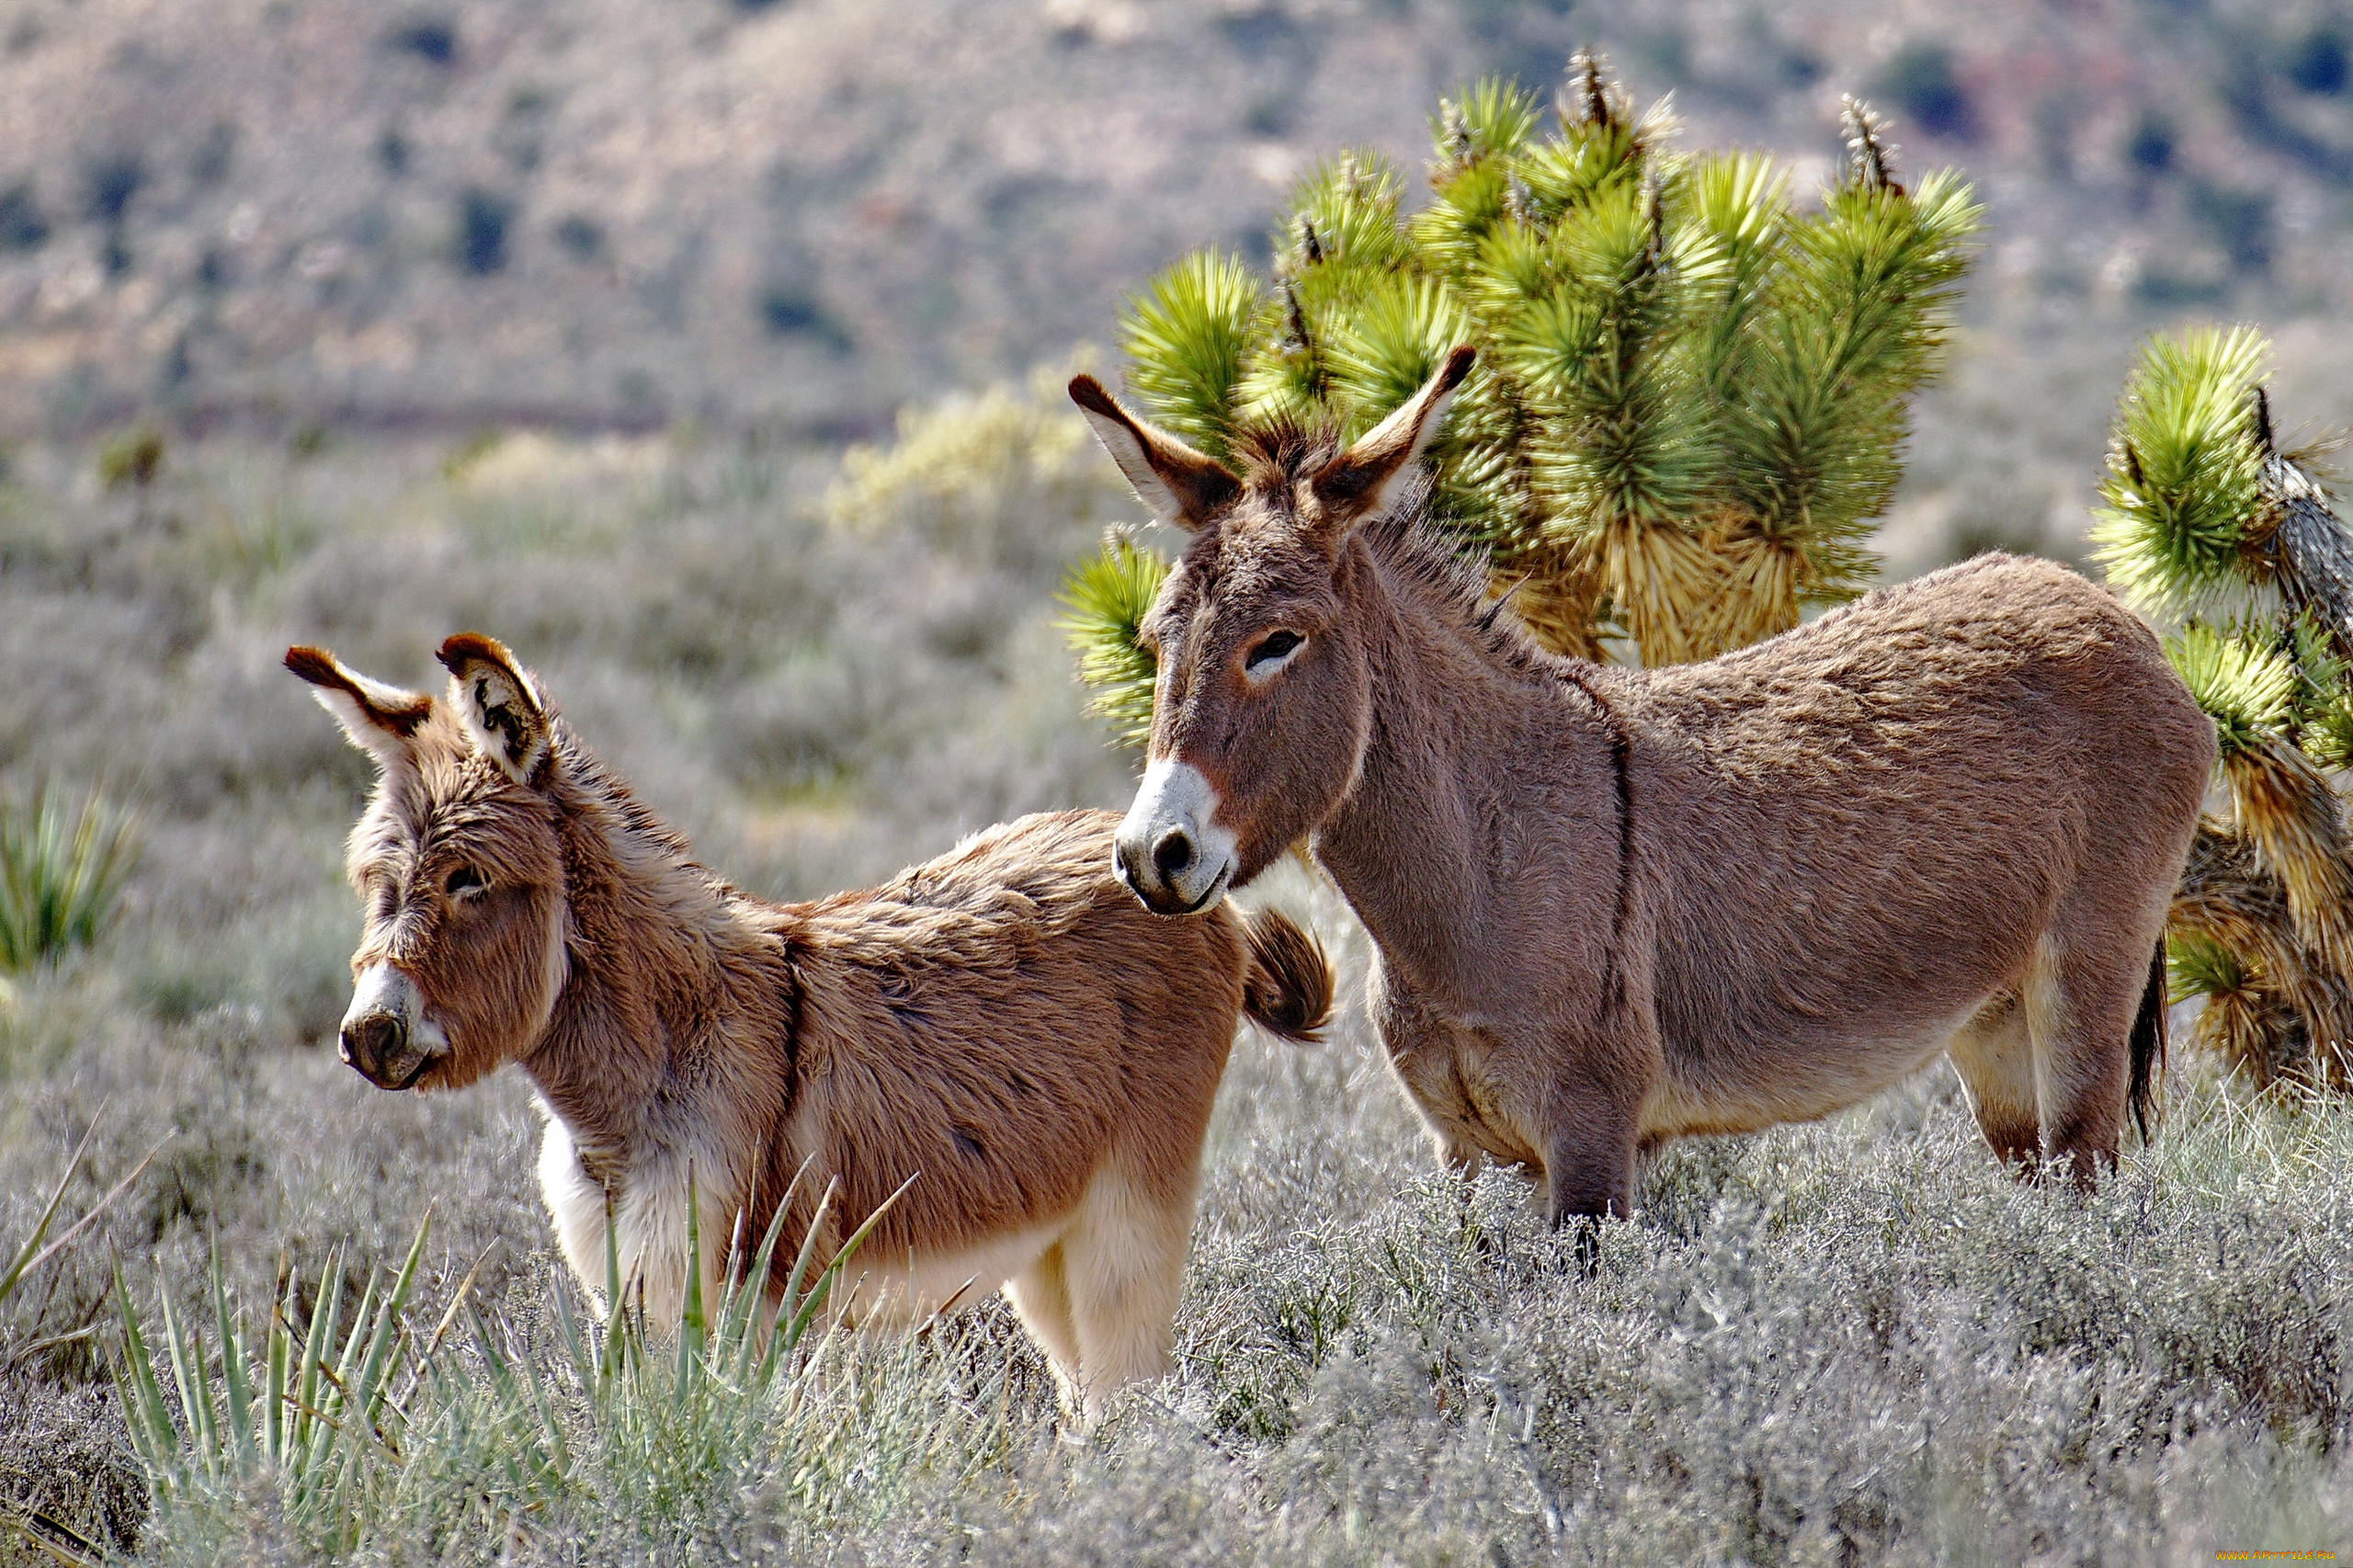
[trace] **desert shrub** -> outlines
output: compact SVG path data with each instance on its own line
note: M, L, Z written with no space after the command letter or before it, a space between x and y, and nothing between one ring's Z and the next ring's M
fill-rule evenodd
M904 528L935 547L981 564L1002 562L1030 571L1057 566L1107 522L1132 518L1139 509L1062 391L1067 371L1043 371L1021 387L1004 386L900 413L895 441L887 446L858 446L846 452L825 501L834 526L864 538Z
M1914 41L1900 49L1883 69L1879 88L1907 119L1932 135L1960 138L1973 137L1978 127L1975 109L1955 72L1950 51L1934 42Z
M97 460L97 474L102 486L110 492L129 486L143 489L152 484L161 470L166 451L166 442L161 432L149 427L121 433L108 440L101 449Z
M20 181L0 192L0 252L35 250L48 239L49 227L40 207L34 185L28 179Z
M458 55L458 36L455 22L445 17L417 14L397 22L385 36L386 46L396 52L404 53L436 66L454 65Z
M453 257L463 270L478 277L503 271L508 261L508 229L516 210L513 201L483 187L472 186L461 193L457 202L452 245Z
M604 227L588 215L575 212L565 216L555 225L552 233L560 246L577 261L592 261L602 254L606 242Z
M0 971L22 973L95 942L111 918L136 854L136 821L93 790L84 796L78 808L69 807L63 790L46 786L28 800L0 801Z
M144 161L134 152L115 152L94 157L83 170L85 189L84 213L94 221L112 225L120 223L133 197L147 180Z
M772 282L760 288L756 300L756 314L769 333L779 337L800 338L815 344L838 356L849 353L856 347L847 328L826 309L814 290L799 283Z
M222 118L214 120L188 153L188 169L190 181L200 188L217 186L225 180L231 170L241 134L240 125L233 119Z

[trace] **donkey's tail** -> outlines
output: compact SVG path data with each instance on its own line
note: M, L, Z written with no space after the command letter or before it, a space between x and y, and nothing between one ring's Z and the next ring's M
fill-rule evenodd
M1288 918L1273 910L1262 909L1245 915L1248 961L1245 978L1244 1008L1252 1020L1278 1037L1303 1043L1313 1042L1332 1014L1334 982L1328 961L1318 941Z
M2130 1036L2130 1077L2127 1105L2145 1143L2150 1135L2158 1078L2165 1070L2168 1052L2166 949L2161 937L2151 960L2149 976Z

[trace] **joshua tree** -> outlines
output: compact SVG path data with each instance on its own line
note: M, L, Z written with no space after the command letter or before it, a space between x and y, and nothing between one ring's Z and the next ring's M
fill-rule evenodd
M2144 611L2186 619L2168 653L2218 729L2227 815L2203 822L2173 910L2168 949L2174 995L2205 997L2196 1034L2262 1082L2290 1074L2346 1086L2353 1033L2353 866L2335 778L2353 754L2353 541L2329 509L2312 451L2280 450L2263 380L2270 346L2248 327L2152 341L2126 388L2111 439L2097 538L2111 583Z
M1377 153L1343 153L1302 180L1276 233L1273 278L1209 251L1180 259L1135 295L1121 325L1131 392L1164 426L1218 454L1244 422L1332 420L1354 435L1409 396L1461 341L1482 351L1433 453L1433 519L1484 562L1512 613L1555 651L1655 665L1704 657L1795 625L1803 608L1852 597L1877 564L1863 542L1898 480L1909 396L1941 367L1947 316L1982 215L1957 177L1938 172L1908 190L1896 180L1882 121L1849 98L1847 168L1815 212L1792 209L1786 175L1758 153L1681 153L1666 146L1676 125L1664 102L1637 116L1597 55L1573 60L1546 138L1536 94L1493 79L1438 106L1429 205L1404 216L1399 173ZM1149 712L1151 665L1132 637L1165 563L1123 539L1072 577L1070 627L1100 709L1134 731Z

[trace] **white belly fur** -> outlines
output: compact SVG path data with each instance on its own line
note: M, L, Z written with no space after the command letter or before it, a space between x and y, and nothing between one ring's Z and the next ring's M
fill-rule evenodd
M1003 1287L1006 1282L1038 1260L1059 1238L1070 1221L1066 1218L989 1239L953 1252L889 1256L879 1248L862 1252L847 1264L827 1312L849 1327L891 1330L915 1325L938 1314L961 1312Z
M1074 1215L987 1239L951 1252L889 1257L880 1248L863 1252L847 1264L827 1304L827 1315L853 1327L886 1329L912 1326L942 1312L960 1312L998 1290L1052 1246L1074 1219ZM628 1189L618 1207L618 1259L626 1294L634 1300L641 1290L647 1318L655 1325L675 1325L682 1312L686 1290L685 1180L682 1170L675 1182L647 1182L633 1169ZM581 1165L575 1144L563 1120L542 1104L548 1118L538 1172L561 1252L577 1279L601 1307L607 1279L605 1194ZM713 1301L731 1225L728 1197L702 1189L698 1176L706 1299Z

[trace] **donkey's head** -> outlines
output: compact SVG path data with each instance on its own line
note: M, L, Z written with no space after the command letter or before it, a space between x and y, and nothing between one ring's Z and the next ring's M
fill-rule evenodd
M443 699L359 676L322 649L292 647L285 665L316 688L315 695L379 767L378 787L348 845L347 874L365 903L365 928L352 960L356 992L339 1031L341 1058L381 1088L457 1088L528 1052L542 1036L565 980L565 881L550 789L564 760L552 740L553 717L529 677L499 642L471 633L449 638L438 655L451 676Z
M1211 907L1229 887L1244 885L1332 812L1354 781L1371 729L1372 668L1348 616L1351 594L1369 562L1349 544L1358 525L1391 509L1415 478L1418 459L1475 356L1460 346L1416 394L1352 445L1283 431L1249 444L1239 473L1131 415L1090 376L1074 379L1070 392L1142 500L1159 519L1193 536L1140 629L1158 665L1154 715L1143 784L1114 840L1120 878L1153 911L1175 915Z

